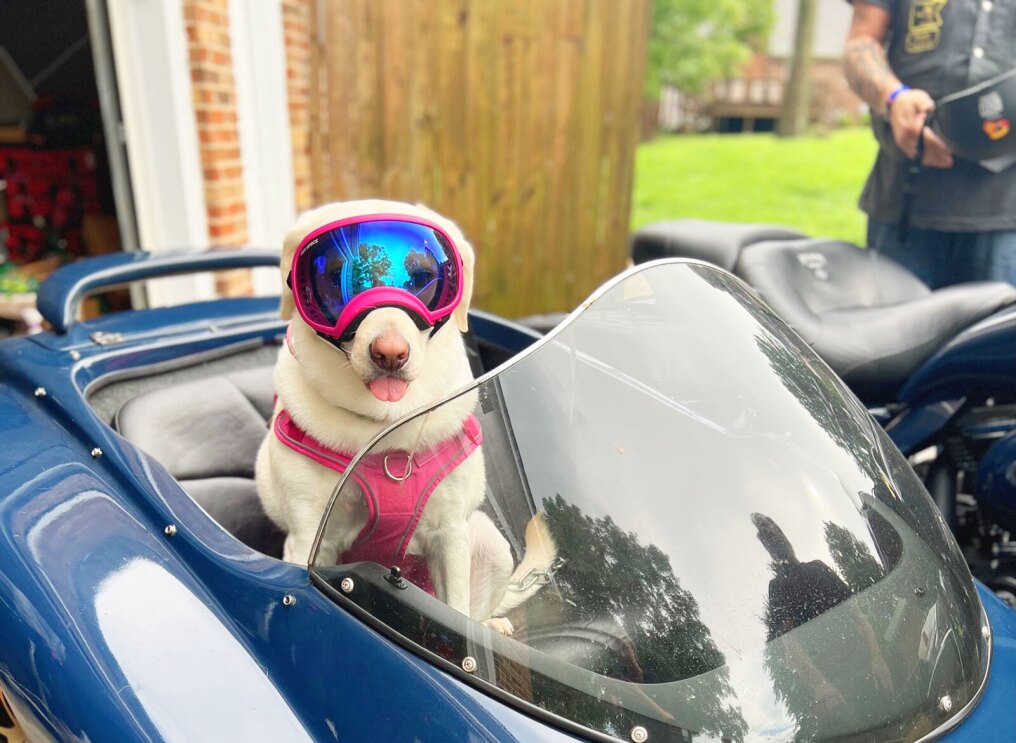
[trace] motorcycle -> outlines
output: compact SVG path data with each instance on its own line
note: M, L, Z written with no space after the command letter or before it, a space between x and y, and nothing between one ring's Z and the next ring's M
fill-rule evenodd
M1016 288L1005 282L974 282L931 291L901 265L875 251L837 240L812 238L782 226L682 220L652 224L635 232L631 242L631 258L636 264L666 256L698 259L722 267L740 277L812 347L865 404L898 448L910 459L964 550L972 570L1011 605L1016 606L1016 397Z

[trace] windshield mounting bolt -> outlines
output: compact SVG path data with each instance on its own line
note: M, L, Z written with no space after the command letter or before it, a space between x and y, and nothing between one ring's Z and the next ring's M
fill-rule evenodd
M102 456L103 453L100 447L96 447L91 450L90 454L93 459L97 459Z
M924 596L926 590L922 587L915 587L914 592L915 596L920 597Z
M350 577L346 577L341 580L340 584L340 588L342 592L348 594L352 592L355 586L354 580Z
M282 604L287 607L293 606L296 602L296 598L291 594L285 594L282 600Z
M951 711L953 707L953 703L949 695L945 695L940 698L939 703L939 707L942 711L947 713Z
M47 394L47 390L43 387L39 386L34 391L34 396L38 398L45 397Z
M71 359L75 361L80 360L81 356L80 352L76 350L71 350L69 353Z
M467 656L462 659L461 665L464 671L468 673L474 673L477 668L477 661L471 656Z
M649 736L647 729L642 726L634 726L630 733L631 740L635 743L644 743L648 740Z
M986 640L990 638L990 629L988 625L982 625L981 632L982 638Z
M390 571L384 576L385 580L398 589L403 590L408 587L407 581L402 577L401 570L398 566L391 566Z
M164 528L164 532L167 537L174 537L177 533L177 528L175 524L169 524Z

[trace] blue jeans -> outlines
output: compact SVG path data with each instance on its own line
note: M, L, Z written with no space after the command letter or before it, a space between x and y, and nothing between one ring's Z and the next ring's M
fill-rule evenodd
M867 238L869 247L876 248L907 268L932 289L964 282L984 280L1000 280L1016 284L1016 231L974 232L946 232L910 227L907 246L900 244L897 226L869 220Z

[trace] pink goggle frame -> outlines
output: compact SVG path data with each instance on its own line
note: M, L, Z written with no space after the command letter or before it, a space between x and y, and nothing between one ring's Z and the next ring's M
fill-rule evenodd
M345 218L318 227L302 239L295 252L287 282L290 286L298 313L305 322L318 333L334 340L347 340L351 337L350 326L372 309L384 306L399 307L409 311L420 326L436 328L452 314L461 301L463 290L462 274L463 264L458 248L445 230L435 223L422 217L400 214L379 213ZM302 290L313 278L308 275L309 263L304 256L317 239L331 232L354 225L386 223L387 222L402 223L424 227L443 237L442 247L454 262L454 274L444 279L454 281L454 286L450 292L446 289L435 297L436 307L428 307L418 296L398 286L374 286L355 294L342 308L335 322L330 325L324 317L315 319L324 312L319 308L306 305L314 302Z

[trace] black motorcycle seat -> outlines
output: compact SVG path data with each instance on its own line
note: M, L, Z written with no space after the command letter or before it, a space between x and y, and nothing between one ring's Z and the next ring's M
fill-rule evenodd
M729 271L736 272L737 263L743 248L759 241L805 239L805 235L795 230L777 225L738 223L728 223L689 219L657 222L641 228L633 234L630 247L630 255L635 264L662 258L675 257L693 258L711 263Z
M1016 301L1016 288L1005 282L971 282L932 291L902 266L876 251L863 249L844 241L806 240L760 242L745 248L737 272L795 330L866 403L889 402L912 373L960 330Z

